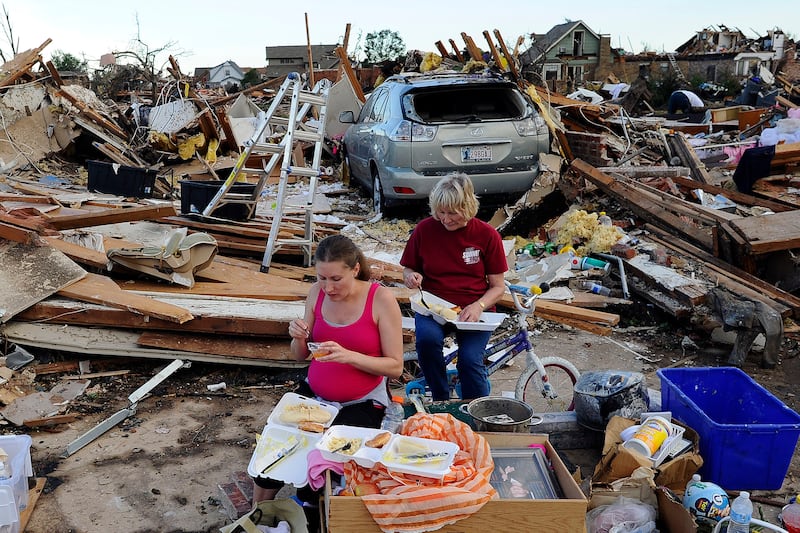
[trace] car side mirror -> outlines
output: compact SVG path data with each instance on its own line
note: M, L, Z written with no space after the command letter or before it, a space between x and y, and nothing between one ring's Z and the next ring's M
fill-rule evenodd
M340 113L338 118L340 123L350 124L355 123L355 117L353 111L344 111Z

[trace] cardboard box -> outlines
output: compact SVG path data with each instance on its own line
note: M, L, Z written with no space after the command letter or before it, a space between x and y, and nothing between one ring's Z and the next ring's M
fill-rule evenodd
M640 467L653 468L655 474L654 479L656 486L665 486L675 491L683 492L687 483L703 464L703 460L699 452L699 438L696 432L673 419L671 423L680 425L685 428L684 437L693 443L693 449L681 455L654 468L649 458L631 451L622 446L621 432L638 422L623 417L615 416L608 422L605 433L605 441L601 458L596 467L592 479L592 483L607 484L621 479L630 477L635 470Z
M546 434L498 433L479 433L486 438L491 448L515 448L526 447L531 444L543 444L547 450L547 454L566 498L555 500L503 499L490 500L475 514L454 524L437 530L442 533L485 533L493 531L528 533L532 531L560 531L585 532L585 517L588 503L583 493L550 443ZM322 512L323 530L332 533L370 532L381 533L379 529L359 497L333 496L327 483Z

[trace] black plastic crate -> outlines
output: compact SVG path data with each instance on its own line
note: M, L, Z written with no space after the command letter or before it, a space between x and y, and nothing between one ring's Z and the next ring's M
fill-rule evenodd
M127 197L144 198L151 197L154 189L157 171L143 168L112 164L112 163L93 160L87 161L88 177L87 187L89 191L111 194Z
M203 211L217 193L224 182L220 180L208 180L204 181L182 180L180 184L181 188L181 214L197 214ZM241 221L249 219L249 205L229 203L218 207L210 216ZM244 183L234 183L229 192L239 194L253 194L257 184Z

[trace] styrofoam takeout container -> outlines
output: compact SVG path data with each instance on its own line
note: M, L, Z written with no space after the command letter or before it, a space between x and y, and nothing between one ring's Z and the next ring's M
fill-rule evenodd
M280 480L293 485L298 488L308 485L308 463L307 456L314 448L317 442L322 438L322 434L303 432L289 427L267 424L262 431L260 439L251 457L248 467L248 474L254 477L262 477ZM289 455L284 458L263 474L257 470L256 465L259 458L270 451L283 446L289 441L293 436L300 441L300 445Z
M478 322L470 322L453 320L449 320L439 314L434 312L423 305L420 300L420 294L416 293L409 297L412 310L425 316L432 316L437 323L442 324L450 323L463 330L472 330L493 331L500 325L507 316L505 313L486 312L482 313ZM451 309L455 305L426 291L422 291L425 302L429 304L438 304Z
M329 428L321 439L316 443L316 447L325 459L336 462L354 461L365 468L371 468L380 458L384 449L390 444L386 443L383 448L371 448L363 445L369 440L386 430L343 425L336 425ZM359 447L352 453L341 453L331 451L336 447L333 443L340 438L349 439L360 439Z
M299 404L315 405L321 407L331 414L330 419L326 422L321 424L326 428L331 426L333 420L338 413L338 408L332 405L299 395L295 393L289 392L284 394L269 416L267 421L268 425L274 425L295 428L297 428L298 423L287 422L281 419L282 414L287 407Z
M459 449L458 445L452 442L399 435L395 435L392 439L383 449L380 461L390 471L440 479L450 472L450 468ZM443 456L432 458L407 459L400 452L403 440L437 454L442 452Z

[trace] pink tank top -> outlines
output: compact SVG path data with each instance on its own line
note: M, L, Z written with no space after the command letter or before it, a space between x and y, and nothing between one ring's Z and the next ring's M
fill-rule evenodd
M330 340L338 342L344 348L375 357L382 356L379 329L373 318L373 300L379 284L371 284L362 315L352 324L340 326L328 323L322 315L322 304L326 293L320 291L314 310L314 324L312 334L313 340L320 342ZM326 400L340 402L348 402L362 398L375 388L383 380L382 376L366 373L348 364L311 360L308 372L308 383L316 395Z

